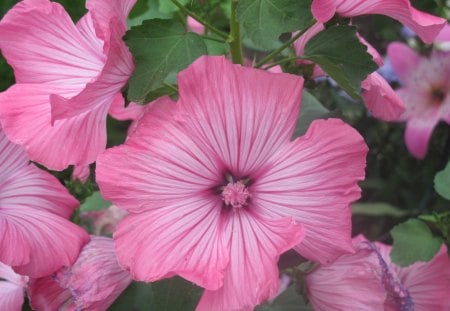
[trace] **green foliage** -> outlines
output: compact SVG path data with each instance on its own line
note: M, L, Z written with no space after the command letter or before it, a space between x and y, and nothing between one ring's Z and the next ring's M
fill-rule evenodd
M292 285L283 292L271 303L266 303L257 307L255 310L258 311L312 311L313 309L311 305L307 305L302 296L298 294L294 285Z
M371 55L367 53L367 47L359 41L356 35L356 28L352 26L332 26L313 37L306 45L303 58L310 60L321 66L322 69L332 78L352 97L356 99L360 97L360 86L362 81L366 78L368 74L376 70L377 66L373 60Z
M306 90L304 88L302 95L302 101L300 114L294 133L293 137L298 137L306 133L307 130L312 121L316 119L330 117L330 111L323 106L317 99Z
M446 212L442 213L436 213L429 215L423 215L419 216L420 219L425 221L438 229L447 242L448 243L450 243L450 212Z
M434 187L437 193L443 197L448 200L450 200L450 161L449 161L446 166L444 170L440 171L435 175L434 182Z
M132 27L125 36L125 40L135 58L136 67L129 82L128 97L129 100L140 102L146 102L152 91L162 88L167 78L185 68L200 56L207 53L207 48L202 38L194 33L186 32L184 25L176 20L170 20L154 19L144 21L141 26Z
M201 294L201 289L186 281L178 277L172 278L148 284L140 282L133 282L127 289L114 303L108 310L113 311L123 311L121 310L138 311L156 310L161 311L185 311L194 310L197 304Z
M84 203L81 204L80 209L81 212L85 212L101 210L109 207L112 203L108 201L104 200L100 193L101 192L96 191L90 196L85 199Z
M293 32L304 28L311 23L312 19L311 11L310 7L311 1L307 0L240 0L237 9L237 18L240 23L243 34L251 40L252 45L267 50L275 48L279 43L278 39L281 34L287 32Z
M381 202L368 202L364 203L356 203L352 205L352 215L377 216L399 217L403 217L408 215L407 211L400 209L387 203Z
M159 11L159 0L139 0L133 8L129 15L128 19L128 23L129 27L140 25L144 20L157 18L162 19L168 19L172 18L173 13L167 13Z
M422 221L415 219L411 219L396 226L390 231L394 242L390 255L393 262L403 267L408 266L418 261L422 261L425 262L431 260L440 248L442 243L442 239L434 236L428 226Z

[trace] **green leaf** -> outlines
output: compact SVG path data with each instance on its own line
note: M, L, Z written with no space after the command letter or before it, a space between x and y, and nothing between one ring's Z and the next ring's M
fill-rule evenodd
M159 6L159 0L139 0L133 8L129 15L128 22L129 27L140 25L144 20L157 18L162 19L168 19L172 18L173 13L167 13L160 11Z
M237 9L237 17L244 35L250 39L252 44L263 49L268 50L275 48L279 43L278 38L282 33L300 30L304 28L312 22L311 8L311 0L240 0Z
M447 242L450 242L450 212L445 212L443 213L437 213L426 215L420 215L419 218L420 219L432 224L438 228Z
M321 32L315 36L306 44L303 58L310 60L316 63L348 93L352 97L356 99L360 98L361 82L366 78L368 74L376 70L378 66L373 60L371 55L367 53L367 47L359 41L356 35L356 28L352 26L333 26Z
M300 114L297 123L294 133L293 137L298 137L306 133L307 130L312 121L316 119L330 117L330 111L323 106L317 99L306 90L304 88L302 95L302 101Z
M112 205L112 203L108 201L104 200L100 193L97 191L98 192L94 192L91 196L87 197L84 203L80 205L80 210L81 212L101 210L107 208Z
M432 259L439 249L440 249L442 242L441 238L434 236L428 226L422 221L415 219L411 219L394 227L391 231L391 235L394 241L390 256L393 262L403 267L408 266L418 261L426 262Z
M159 10L163 13L172 13L177 11L178 9L179 8L170 1L172 0L158 0L159 2ZM178 0L182 5L186 5L190 0Z
M375 216L381 216L402 217L407 216L409 212L402 210L387 203L379 202L370 202L366 203L358 203L352 204L352 215Z
M443 197L448 200L450 200L450 160L446 165L445 169L439 172L435 175L434 182L434 187L437 193Z
M125 36L125 40L135 58L136 67L129 82L128 99L132 101L145 102L148 96L151 92L162 88L169 77L174 75L185 68L200 56L207 53L207 48L202 38L197 34L185 31L185 26L180 22L176 20L168 20L154 19L152 20L147 20L140 26L134 27L129 30Z
M314 311L310 304L306 304L302 296L297 293L293 284L278 296L276 298L272 303L266 303L257 307L254 311Z

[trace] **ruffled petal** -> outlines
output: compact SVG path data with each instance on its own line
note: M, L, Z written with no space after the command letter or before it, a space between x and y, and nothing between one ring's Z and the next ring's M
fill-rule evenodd
M365 104L367 108L372 114L375 117L385 121L392 121L399 120L405 109L405 105L386 80L381 75L375 72L367 76L367 78L362 82L362 88L363 90L362 95Z
M306 282L308 297L315 310L320 311L349 310L359 310L363 311L384 310L385 291L379 279L381 272L377 255L372 250L361 248L356 248L356 253L343 255L338 258L329 265L320 266L306 275Z
M134 102L130 102L125 108L125 102L123 97L115 99L112 104L110 108L109 113L114 119L119 120L136 120L140 118L144 112L146 106Z
M363 179L365 174L365 157L368 149L362 138L354 129L337 119L314 121L305 136L299 138L278 151L270 160L260 176L256 177L255 184L251 185L249 189L253 194L252 201L257 209L271 217L282 216L292 216L299 223L304 224L306 235L304 241L296 247L301 255L310 259L324 263L330 262L341 254L353 251L351 244L351 212L348 204L360 198L360 189L356 183Z
M106 145L106 117L109 107L108 105L101 105L74 117L56 121L52 127L51 122L51 110L49 102L49 95L61 91L58 87L36 84L17 84L0 94L0 118L4 131L11 141L25 146L27 153L31 160L44 164L47 168L55 170L63 170L69 165L86 165L95 161L99 153L103 151Z
M314 17L318 22L324 23L331 19L335 14L338 0L313 0L311 9Z
M193 282L202 287L210 289L217 289L223 285L224 272L229 260L229 256L225 250L225 246L220 237L221 222L220 217L222 201L203 198L182 199L177 203L169 204L163 208L153 209L137 214L130 214L119 224L114 236L119 263L131 273L133 279L149 282L172 276L177 274Z
M409 79L411 74L416 68L421 61L422 57L410 47L403 43L397 42L389 44L387 51L387 55L396 74L402 84L406 84Z
M425 43L432 43L434 39L445 25L447 22L445 19L422 12L412 7L409 0L336 0L336 11L340 16L349 17L370 14L378 14L385 15L397 20L414 31ZM314 0L320 3L327 3L331 0Z
M185 70L178 75L179 88L180 92L179 109L186 119L186 127L190 127L194 140L201 141L210 146L220 159L227 170L235 176L241 177L250 175L270 157L279 147L288 142L292 135L299 112L303 82L303 78L287 74L275 74L238 66L232 64L223 57L201 57Z
M91 241L84 247L77 260L71 267L64 268L56 273L54 276L48 276L40 280L32 281L30 287L30 298L33 308L40 310L46 310L49 306L53 306L48 310L59 310L70 305L74 306L76 310L92 310L101 311L106 310L113 302L131 282L131 277L128 272L121 269L118 264L116 259L113 240L109 238L92 236ZM59 285L60 289L57 288L52 282ZM54 301L56 297L58 301L57 305ZM62 288L66 293L61 292Z
M227 242L230 253L230 262L227 269L223 287L217 290L206 290L203 295L196 310L201 311L252 310L255 306L272 297L278 293L278 269L276 264L280 255L302 241L304 236L303 227L288 218L273 220L264 219L255 214L242 211L237 212L231 211L222 232L222 238Z
M413 118L408 120L405 133L405 139L406 145L410 153L415 157L419 159L423 159L426 155L428 148L428 144L435 126L439 120L431 119L425 119Z
M92 49L92 38L86 38L78 30L63 7L57 3L44 0L34 0L32 1L21 1L6 14L0 23L0 49L10 65L14 68L16 83L50 83L62 86L68 85L77 86L80 91L89 81L96 77L103 67L105 58L101 50Z

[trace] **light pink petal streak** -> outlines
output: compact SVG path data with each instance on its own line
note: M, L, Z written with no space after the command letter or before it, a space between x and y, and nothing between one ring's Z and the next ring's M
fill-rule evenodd
M60 270L55 275L33 281L30 286L30 297L32 306L38 310L46 310L50 305L54 306L48 310L55 310L69 306L73 307L77 310L90 310L105 311L131 282L131 278L128 272L121 269L118 264L116 259L113 240L109 238L92 236L90 243L85 246L77 260L72 266Z
M425 158L428 148L428 144L432 134L434 128L439 120L430 119L426 119L412 118L407 123L405 133L405 139L406 145L410 153L415 157L419 159Z
M22 306L24 301L24 294L25 288L28 278L17 274L12 270L12 268L0 262L0 310L11 311L18 311L22 310Z
M303 79L296 76L285 74L275 74L233 65L223 57L201 57L185 70L178 75L180 95L180 113L186 115L186 126L189 130L194 140L203 142L211 148L221 160L226 168L235 176L249 176L270 157L279 147L288 142L293 132L299 112Z
M280 254L300 243L304 236L303 227L288 218L273 220L261 218L257 215L243 211L231 211L227 223L223 229L222 236L226 241L230 250L230 263L227 269L223 287L217 290L206 290L197 307L197 311L253 310L255 306L270 298L274 297L278 292L278 268L276 264Z
M343 255L330 264L318 267L306 276L306 282L308 297L315 310L319 311L350 310L359 310L363 311L384 310L385 291L378 277L381 273L378 257L373 251L366 249L357 249L356 253Z
M402 84L407 84L407 82L410 78L411 74L422 60L422 57L415 51L404 43L394 42L389 45L387 51L387 55L391 63L393 69Z
M361 84L363 90L362 95L365 105L374 117L386 121L392 121L399 120L402 114L405 110L405 105L386 80L381 75L376 72L368 75L368 77Z
M299 138L279 150L271 159L266 167L261 169L260 174L249 190L254 194L252 201L256 209L268 215L268 217L291 216L298 222L305 226L305 240L295 248L301 255L310 259L324 263L330 262L340 255L353 251L351 244L351 212L348 204L360 198L360 189L356 183L365 177L365 157L368 149L362 138L354 129L337 119L313 121L305 136Z

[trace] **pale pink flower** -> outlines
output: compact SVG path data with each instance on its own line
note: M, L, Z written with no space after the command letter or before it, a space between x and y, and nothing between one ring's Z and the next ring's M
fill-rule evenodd
M63 266L71 265L76 259L82 246L89 240L88 235L79 227L67 220L78 205L78 201L70 195L55 177L30 163L23 148L8 141L5 135L0 131L0 261L10 266L18 273L35 277L39 277L50 274Z
M360 236L353 240L355 253L342 255L329 265L320 265L306 275L305 279L308 297L315 311L345 311L350 310L373 311L383 310L384 302L386 296L384 288L380 280L381 270L377 253L367 245L363 238Z
M198 34L203 35L205 32L205 26L200 23L196 20L190 16L188 16L187 19L187 26L189 30Z
M152 103L124 145L109 149L99 157L97 164L97 180L104 197L130 213L119 225L114 235L119 263L130 271L134 279L150 282L178 274L206 289L197 310L250 310L256 305L278 293L278 269L276 263L281 253L294 247L305 257L327 263L343 253L352 251L350 235L351 228L349 203L360 197L360 190L356 183L363 178L367 148L359 134L340 120L334 119L313 122L306 135L290 142L299 112L303 79L289 74L276 74L232 64L223 57L202 57L178 75L180 100L176 103L166 97Z
M396 91L406 106L406 111L396 120L402 120L407 122L405 137L406 144L411 154L420 159L424 158L427 152L429 140L434 128L440 121L444 121L450 125L450 52L433 51L429 57L425 57L420 55L403 43L395 42L388 45L388 56L391 62L392 67L399 79L402 87Z
M386 291L386 297L384 310L388 311L403 310L426 311L448 311L450 308L450 261L447 252L447 247L443 244L438 253L428 262L417 262L407 267L403 268L391 262L390 256L391 246L385 245L381 243L374 243L374 246L380 256L383 269L382 281Z
M31 160L41 163L50 169L61 170L70 165L87 165L95 161L97 155L106 148L106 116L111 105L124 106L124 101L121 92L134 67L131 54L122 39L126 29L126 16L136 0L87 0L86 6L89 11L75 25L60 4L46 0L24 0L15 5L3 18L0 23L0 50L14 70L16 83L6 91L0 94L0 118L4 131L12 141L24 146Z
M53 275L37 279L30 279L30 282L28 291L31 305L34 309L43 311L66 310L90 310L101 311L106 310L131 282L131 276L118 265L114 250L114 243L111 238L92 236L90 241L83 249L75 263L72 266L62 269Z
M24 300L24 296L26 287L28 282L28 277L17 274L13 271L11 267L0 262L0 310L11 311L21 311Z
M110 235L114 232L119 221L123 219L128 213L114 205L112 205L108 208L96 211L84 212L81 213L81 218L85 220L90 220L92 223L92 230L95 235Z
M389 121L398 119L405 109L404 104L389 84L377 72L373 72L366 77L366 79L361 82L362 93L361 95L367 108L373 116L382 120ZM297 55L302 56L306 45L310 39L325 29L324 25L318 22L309 29L297 40L294 43L295 50ZM367 51L372 57L375 63L381 66L383 62L381 55L377 52L375 48L369 44L366 40L357 33L358 40L367 47ZM312 77L315 78L327 75L317 64L314 68ZM299 64L307 64L311 62L300 59Z
M407 26L416 33L425 43L431 43L447 22L443 19L418 10L412 7L409 0L312 0L312 13L316 20L323 23L331 19L336 13L342 17L352 17L370 14L379 14L388 16L398 21Z

